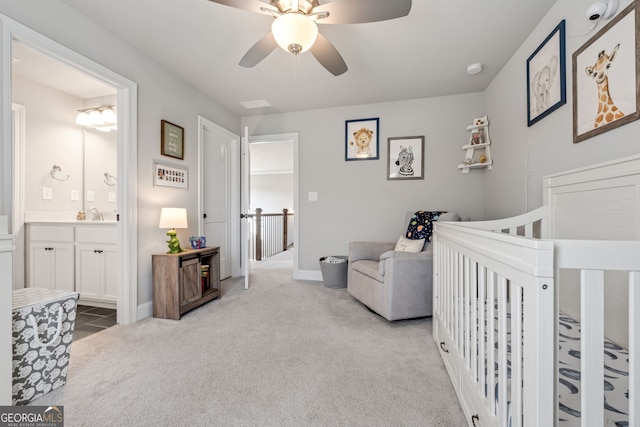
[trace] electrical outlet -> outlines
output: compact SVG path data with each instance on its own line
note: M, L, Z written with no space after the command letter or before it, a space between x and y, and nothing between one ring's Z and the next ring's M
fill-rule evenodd
M43 187L42 190L42 199L45 200L52 200L53 196L53 192L52 188L48 187Z
M110 203L116 202L116 193L112 192L108 192L108 202L112 202Z
M71 201L79 201L79 190L71 190Z
M86 199L91 202L95 201L95 193L92 191L87 191L87 194Z

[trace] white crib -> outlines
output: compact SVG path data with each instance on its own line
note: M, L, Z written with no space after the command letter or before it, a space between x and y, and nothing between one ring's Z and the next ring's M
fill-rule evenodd
M640 360L640 329L634 308L640 307L640 173L640 155L544 177L544 207L514 218L485 222L434 223L434 297L433 334L470 426L624 426L640 426L640 377L637 373ZM575 349L566 349L572 339L559 330L559 317L580 319L579 346ZM628 359L628 370L611 368L604 358ZM577 399L579 389L579 406L569 408L560 396ZM578 382L576 386L561 378L559 372L568 373ZM605 341L605 336L626 348L614 354L617 345ZM620 397L624 402L623 409L611 400ZM568 367L572 359L580 368ZM615 387L612 372L617 372ZM568 363L564 358L565 353L570 354Z

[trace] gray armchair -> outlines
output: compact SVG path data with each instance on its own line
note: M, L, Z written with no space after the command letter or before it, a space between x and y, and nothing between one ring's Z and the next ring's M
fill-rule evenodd
M372 310L390 321L428 316L432 315L432 294L433 256L431 244L427 242L421 252L405 252L395 251L396 242L350 242L349 247L349 256L347 289L350 294ZM454 213L445 213L439 216L439 221L459 221L459 216ZM400 233L405 233L410 219L413 213L408 213Z

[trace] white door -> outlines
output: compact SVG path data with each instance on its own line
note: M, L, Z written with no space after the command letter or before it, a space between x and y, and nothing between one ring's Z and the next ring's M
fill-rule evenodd
M207 240L207 246L220 246L220 280L231 276L231 203L231 180L232 174L231 157L233 138L228 133L223 131L216 125L203 119L201 128L202 134L203 155L202 170L203 212L203 233Z
M250 158L248 128L249 127L245 126L242 141L242 185L241 196L242 240L244 244L242 252L242 259L245 281L245 289L249 289L250 275L250 256L249 252L251 247L249 239L252 238L249 228L249 220L246 215L250 214Z

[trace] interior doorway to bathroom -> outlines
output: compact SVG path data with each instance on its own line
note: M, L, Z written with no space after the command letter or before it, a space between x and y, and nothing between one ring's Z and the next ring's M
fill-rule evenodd
M114 224L113 243L117 249L110 257L118 262L110 278L115 283L113 295L118 323L127 324L137 321L137 267L132 260L137 252L137 241L128 237L137 235L134 215L122 216L121 212L134 213L137 197L136 191L118 192L116 187L126 188L130 177L134 180L137 173L135 118L137 107L135 83L126 79L43 36L10 20L7 25L11 42L11 74L3 77L6 87L11 87L12 99L4 99L5 104L12 102L12 135L14 143L13 156L10 164L11 174L11 233L16 235L17 247L13 287L27 286L25 217L28 197L33 196L40 201L46 200L53 205L59 203L74 214L94 207L101 218L112 219ZM102 181L109 188L105 193L110 205L101 209L96 205L98 189L90 190L91 180L86 177L84 172L94 167L85 163L85 138L92 138L91 133L97 131L97 125L87 131L75 123L78 112L94 106L89 102L112 107L117 119L117 132L111 134L114 162L112 166L99 168ZM33 160L31 155L27 155L31 137L48 146L42 155L49 164L34 188L29 182L34 175L27 166ZM61 146L73 140L72 134L81 135L72 154L63 157L69 166L60 166L61 161L52 160L52 150L62 150ZM63 187L59 182L71 181L71 174L78 180L59 194L59 198L51 197L55 185ZM36 88L48 94L34 102ZM29 123L36 116L44 120L39 123ZM52 176L51 185L41 178ZM36 203L32 213L42 212Z

